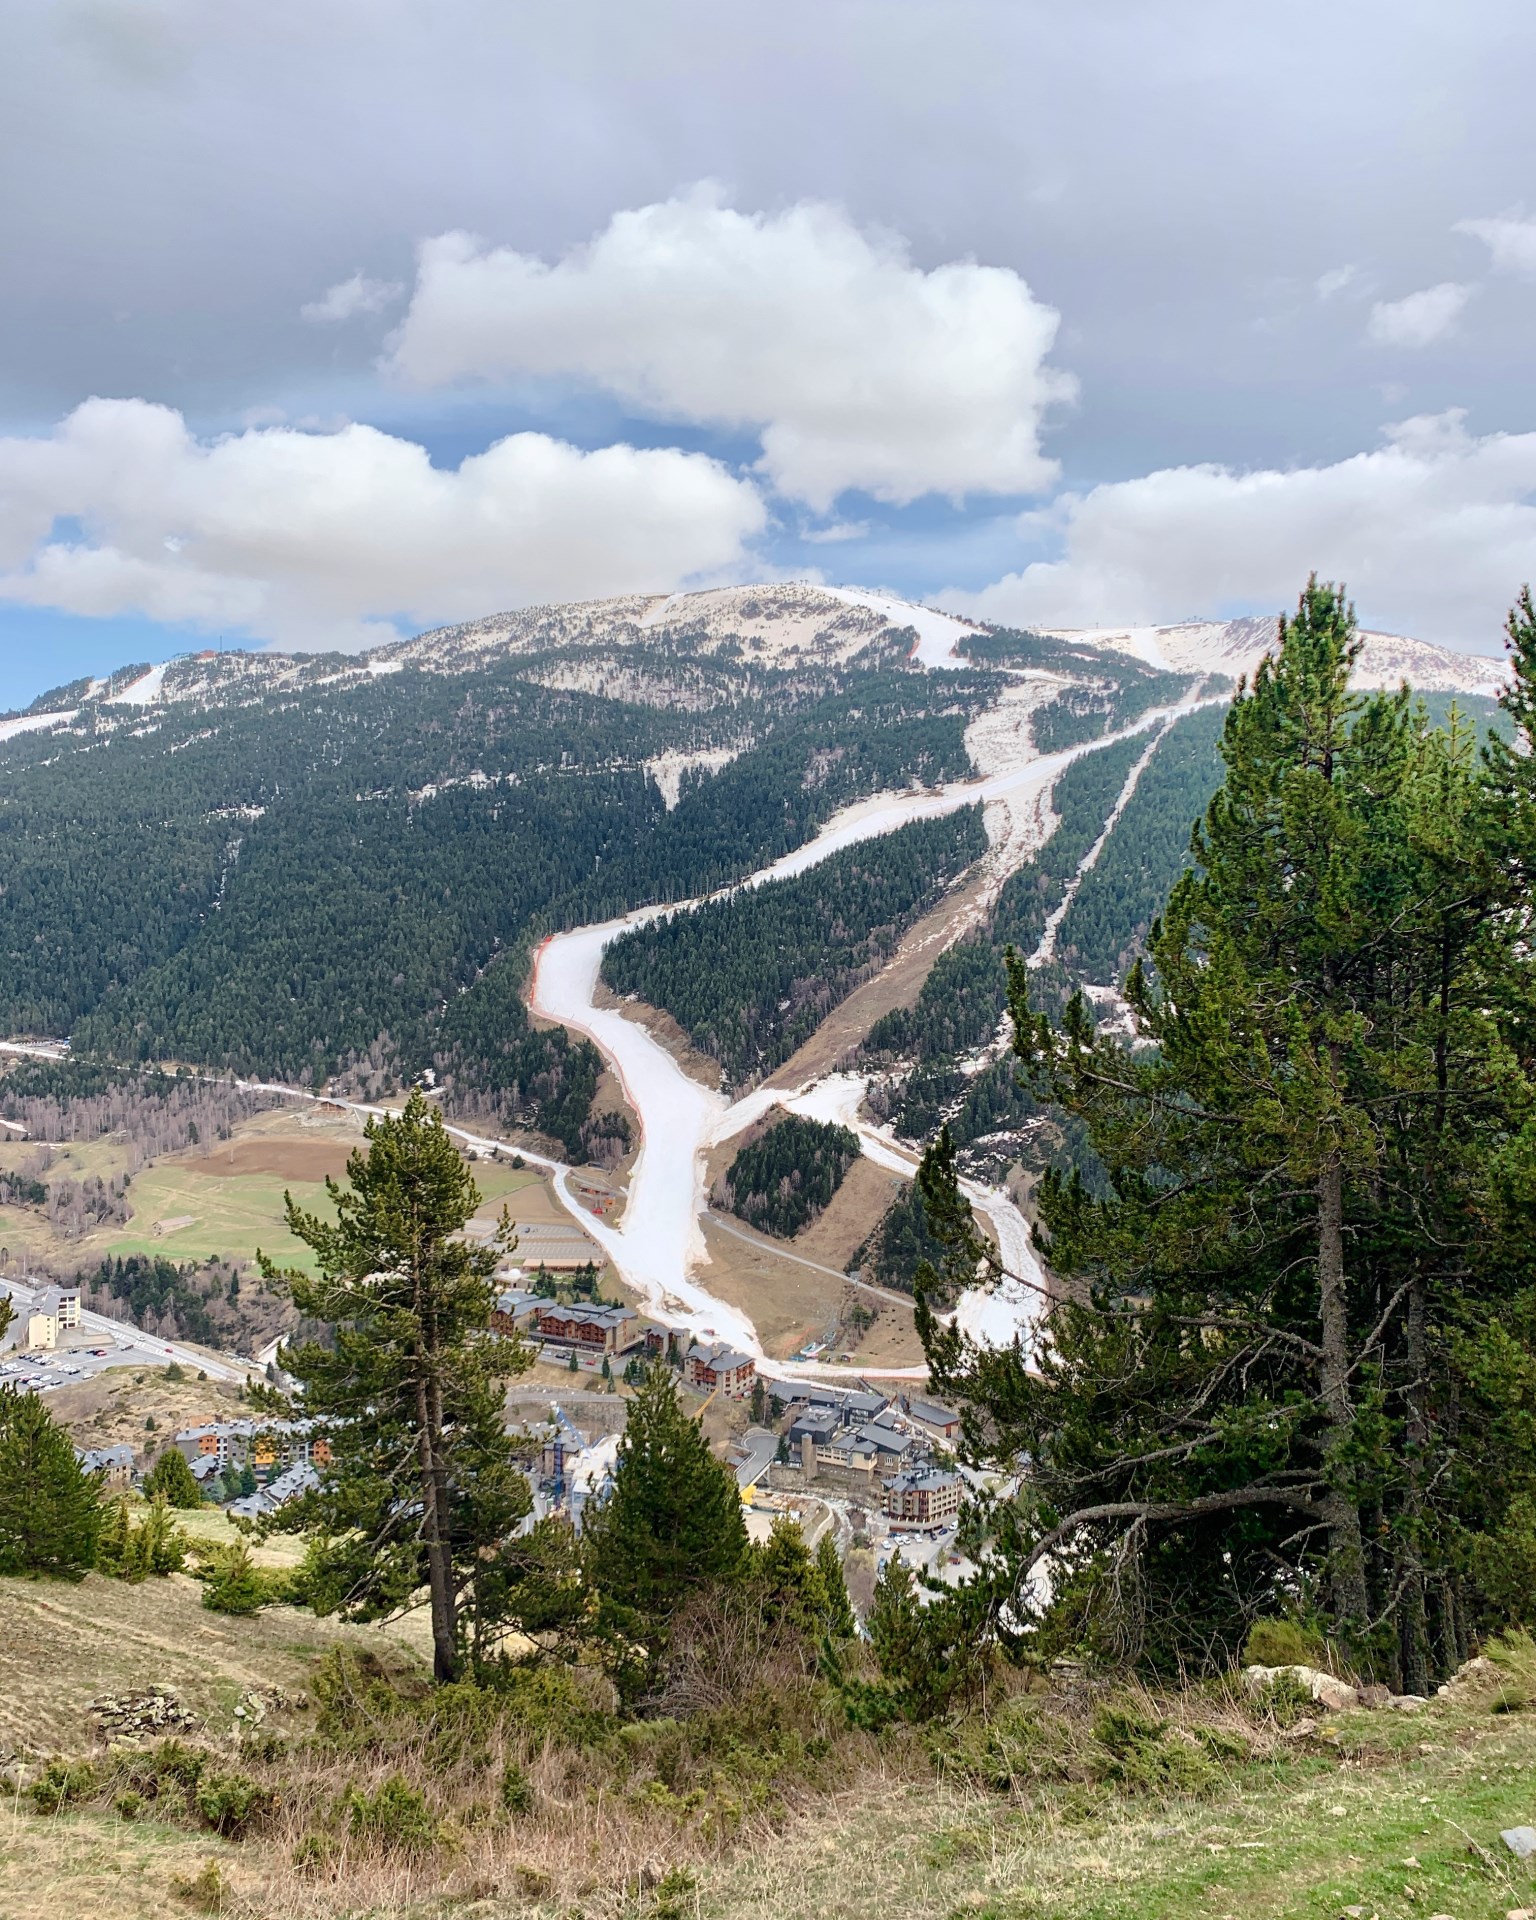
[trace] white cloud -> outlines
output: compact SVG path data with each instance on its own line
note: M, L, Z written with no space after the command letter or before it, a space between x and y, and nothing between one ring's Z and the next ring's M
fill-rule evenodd
M319 300L303 305L300 310L301 318L313 323L342 323L360 314L377 314L395 302L405 291L403 283L381 281L367 277L360 270L348 279L331 286Z
M1314 284L1316 296L1322 302L1327 303L1360 279L1360 270L1355 264L1347 264L1329 270L1318 276Z
M1529 218L1517 209L1496 217L1462 220L1452 229L1483 241L1489 249L1492 265L1496 270L1515 273L1530 278L1536 278L1536 218Z
M299 647L356 647L394 637L393 617L422 622L468 617L511 605L676 588L695 577L744 568L746 545L766 524L758 491L703 455L616 445L588 452L540 434L516 433L450 471L435 469L421 446L356 423L330 434L258 427L205 444L192 437L178 412L142 401L92 399L74 411L48 436L0 438L0 598L95 616L137 611L156 619L246 630L263 639Z
M469 378L556 377L595 385L654 417L761 431L762 469L780 492L825 512L845 489L861 488L883 501L906 503L926 493L1036 492L1051 484L1058 468L1039 449L1042 416L1076 391L1072 378L1046 365L1059 320L1014 271L958 261L924 272L897 236L860 231L836 206L807 201L776 215L738 213L703 188L688 196L616 214L604 230L555 264L453 232L423 243L410 311L392 343L390 367L408 381L431 386Z
M1348 583L1365 623L1451 644L1485 649L1497 641L1505 612L1522 582L1536 578L1536 434L1469 436L1460 411L1403 422L1387 431L1382 447L1324 467L1241 473L1213 465L1164 469L1134 480L1105 484L1025 519L1026 531L1056 530L1063 557L1033 564L976 593L949 593L943 604L1001 622L1080 626L1170 622L1238 607L1287 607L1311 570Z
M1452 332L1474 289L1461 283L1443 282L1391 302L1377 302L1371 309L1367 330L1369 338L1377 344L1415 348L1428 346Z

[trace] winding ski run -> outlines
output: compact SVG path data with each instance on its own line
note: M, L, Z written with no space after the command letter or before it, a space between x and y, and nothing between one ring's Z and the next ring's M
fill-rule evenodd
M867 1079L846 1072L817 1078L793 1090L758 1088L735 1102L690 1078L663 1045L622 1010L595 1005L602 955L616 936L666 915L692 910L712 896L654 907L550 937L536 953L528 998L533 1013L589 1036L618 1077L640 1122L641 1142L620 1220L596 1221L573 1194L568 1167L550 1161L556 1194L656 1320L751 1353L770 1377L861 1375L869 1370L767 1358L749 1315L710 1294L704 1236L706 1152L740 1133L771 1106L851 1127L874 1164L909 1179L916 1173L917 1155L863 1116ZM1083 877L1090 871L1161 739L1175 722L1202 703L1198 684L1176 706L1151 710L1128 728L1066 751L1036 757L1023 730L1015 762L980 779L866 799L835 816L815 839L749 877L733 892L807 872L842 848L982 802L992 854L983 857L991 898L1025 855L1008 823L1028 806L1046 812L1056 780L1075 759L1145 732L1152 737L1133 767L1102 833L1085 855L1045 936L1050 942ZM956 1305L956 1318L972 1339L996 1347L1028 1336L1046 1289L1027 1224L1008 1194L997 1188L967 1181L963 1189L996 1238L1005 1276L994 1287L970 1289ZM947 936L954 939L976 920L974 897ZM883 1377L922 1379L924 1368L888 1370ZM481 1150L493 1144L453 1130Z

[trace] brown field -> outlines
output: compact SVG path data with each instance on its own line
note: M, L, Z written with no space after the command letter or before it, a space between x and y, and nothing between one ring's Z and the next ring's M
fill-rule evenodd
M221 1142L206 1153L176 1161L188 1171L218 1178L271 1174L295 1182L318 1182L326 1178L345 1179L348 1157L363 1144L360 1139L350 1146L326 1137L286 1137L273 1133Z
M842 1271L908 1183L862 1156L851 1168L825 1212L791 1241L792 1250L808 1259Z
M707 1216L703 1231L712 1262L699 1276L710 1292L753 1317L765 1354L786 1359L809 1341L825 1339L838 1320L845 1290L841 1277L796 1263L770 1241L743 1241ZM909 1306L875 1301L863 1296L879 1309L877 1320L854 1351L856 1365L870 1367L909 1367L923 1364Z

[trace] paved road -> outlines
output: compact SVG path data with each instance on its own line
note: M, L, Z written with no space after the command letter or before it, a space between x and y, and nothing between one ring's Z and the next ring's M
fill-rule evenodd
M97 1313L81 1310L81 1331L99 1336L99 1342L110 1349L106 1364L127 1364L124 1353L134 1361L166 1365L174 1361L193 1373L206 1372L209 1378L238 1384L259 1373L259 1369L176 1342L167 1342L135 1326ZM32 1288L21 1282L0 1280L0 1287L11 1295L20 1320L41 1288ZM65 1349L56 1354L52 1364L96 1359L87 1351L84 1355Z

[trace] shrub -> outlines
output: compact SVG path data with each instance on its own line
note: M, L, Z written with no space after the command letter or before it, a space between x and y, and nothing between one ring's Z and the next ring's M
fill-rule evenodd
M141 1818L147 1810L149 1803L141 1793L132 1788L127 1788L118 1794L114 1801L114 1808L120 1817L128 1821L135 1821Z
M204 1578L203 1606L211 1610L238 1616L254 1615L268 1600L268 1590L260 1570L254 1565L248 1548L241 1544L210 1556Z
M28 1797L39 1812L54 1814L71 1804L88 1797L97 1790L98 1780L96 1768L90 1761L56 1758L49 1761L43 1772L27 1789Z
M174 1878L172 1884L175 1891L186 1901L205 1913L218 1914L223 1911L224 1901L228 1888L216 1860L209 1858L196 1876Z
M119 1500L105 1521L98 1543L97 1570L135 1584L153 1575L161 1577L183 1569L190 1544L185 1534L172 1523L164 1497L156 1499L141 1524L133 1526L126 1498Z
M150 1756L150 1764L157 1782L169 1781L188 1789L195 1787L206 1768L210 1756L175 1739L168 1739L159 1743Z
M196 1811L209 1827L225 1837L239 1837L261 1815L271 1810L275 1797L271 1790L247 1775L232 1770L227 1772L204 1773L198 1782L193 1797Z
M1327 1648L1321 1634L1292 1618L1269 1618L1256 1621L1250 1631L1243 1650L1242 1663L1246 1666L1256 1665L1267 1666L1307 1665L1317 1667L1326 1664Z
M532 1785L523 1769L513 1761L508 1761L503 1770L501 1786L501 1800L506 1811L515 1815L529 1814L533 1810L535 1799Z
M418 1857L431 1851L441 1839L440 1824L429 1809L423 1794L410 1786L400 1773L392 1774L372 1793L356 1787L349 1789L342 1802L346 1823L351 1834L387 1853Z
M1100 1751L1095 1768L1096 1777L1139 1791L1208 1792L1219 1783L1219 1773L1209 1754L1198 1743L1171 1735L1165 1723L1147 1718L1133 1709L1104 1705L1095 1714L1092 1733Z
M1312 1716L1317 1710L1309 1687L1292 1673L1280 1672L1254 1695L1252 1701L1255 1710L1266 1716L1278 1727L1284 1728L1295 1725L1304 1718Z

